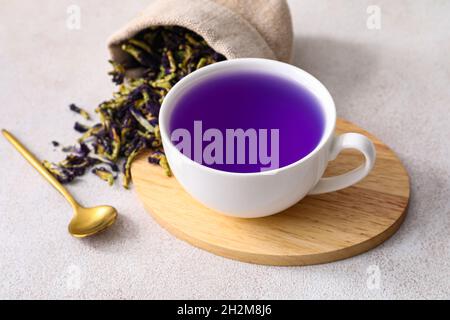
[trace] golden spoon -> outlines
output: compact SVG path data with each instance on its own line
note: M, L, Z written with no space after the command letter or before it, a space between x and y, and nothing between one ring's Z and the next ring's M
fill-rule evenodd
M11 134L6 129L1 131L8 141L23 155L25 159L47 179L66 199L72 206L74 211L74 215L68 227L70 234L79 238L86 237L97 233L105 229L110 226L115 222L117 215L116 209L110 206L101 206L90 208L85 208L78 204L74 198L70 194L67 189L63 187L59 181L49 172L33 154L29 151Z

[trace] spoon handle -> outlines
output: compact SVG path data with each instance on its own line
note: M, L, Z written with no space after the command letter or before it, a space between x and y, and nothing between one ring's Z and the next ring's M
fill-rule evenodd
M21 144L21 142L5 129L2 129L2 133L5 137L30 164L48 181L61 193L72 206L72 207L76 208L79 206L75 199L71 196L67 189L51 174L33 154L28 150L27 150L25 146Z

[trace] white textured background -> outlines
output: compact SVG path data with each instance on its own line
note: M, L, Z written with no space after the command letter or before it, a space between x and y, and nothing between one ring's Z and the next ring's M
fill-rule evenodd
M71 186L70 190L86 205L110 203L120 211L121 217L114 229L97 237L80 241L69 236L66 229L71 213L69 205L0 137L0 298L326 298L450 298L450 5L450 1L405 1L291 0L291 6L295 28L295 63L320 78L335 97L339 115L360 125L383 140L399 154L411 175L412 191L409 214L399 232L384 244L369 252L340 262L308 267L267 267L231 261L194 248L168 234L145 212L133 191L127 192L118 187L109 188L96 177L91 176ZM65 0L0 0L0 126L12 130L41 158L60 159L49 142L54 139L68 145L78 135L70 129L77 117L66 109L72 101L93 110L98 103L110 97L113 87L106 75L108 68L105 38L146 6L147 1ZM73 31L66 28L66 9L71 4L78 4L82 10L81 30ZM382 13L381 30L368 30L366 8L372 4L380 6ZM378 289L367 285L371 268L379 268L381 281Z

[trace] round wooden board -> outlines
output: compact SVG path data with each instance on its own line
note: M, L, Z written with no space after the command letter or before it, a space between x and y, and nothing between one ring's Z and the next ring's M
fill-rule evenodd
M366 251L378 245L390 237L400 226L405 217L410 191L408 174L399 159L389 148L376 138L350 122L339 119L337 123L337 133L350 132L358 132L369 136L375 144L377 152L376 164L370 175L356 185L340 191L327 194L307 197L284 212L268 217L253 219L244 219L228 217L217 213L205 207L192 198L185 192L174 178L167 177L160 167L149 164L145 153L135 161L131 170L135 187L146 208L161 225L177 237L205 250L229 258L252 263L272 265L308 265L334 261L350 257ZM329 164L326 175L335 175L349 170L359 165L363 159L361 155L353 151L345 151L334 161Z

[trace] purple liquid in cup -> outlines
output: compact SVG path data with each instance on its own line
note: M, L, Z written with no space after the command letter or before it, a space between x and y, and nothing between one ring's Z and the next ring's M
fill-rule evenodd
M261 143L263 137L258 135L262 129L267 129L266 150L267 155L273 157L270 151L278 153L276 167L283 167L293 163L305 157L316 148L322 137L325 124L323 113L319 102L313 94L299 84L293 81L269 74L253 72L235 73L216 75L203 80L185 92L175 107L169 123L169 131L172 135L176 129L186 129L192 138L190 152L183 152L195 161L214 169L230 172L249 173L267 170L269 166L261 157L257 156L256 163L254 157L252 162L250 153L256 150L250 147L250 138L246 140L244 145L245 156L239 155L240 150L236 139L233 151L227 155L226 137L228 129L234 129L252 130L257 133L258 144L257 148L259 156ZM202 153L213 140L209 141L200 140L194 129L194 121L201 122L201 128L203 133L212 128L217 129L222 133L224 146L219 153L217 147L212 154L219 160L221 151L223 160L212 164L195 156L194 140L200 141ZM270 135L278 129L278 137ZM182 140L172 140L175 145ZM272 160L270 169L274 168ZM276 142L279 148L274 148Z

